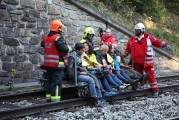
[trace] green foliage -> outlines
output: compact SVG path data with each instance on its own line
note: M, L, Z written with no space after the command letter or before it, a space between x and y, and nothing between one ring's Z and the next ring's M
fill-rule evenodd
M152 27L146 28L147 32L151 33L152 34L157 38L165 39L172 46L172 50L175 55L179 56L179 50L177 46L179 46L179 42L178 37L179 39L179 32L178 34L179 28L179 23L178 25L179 17L179 11L179 1L177 0L90 0L92 1L86 0L80 0L85 3L86 3L101 12L105 14L112 19L116 21L129 29L133 30L134 25L139 22L144 22L148 21L154 24L155 27Z

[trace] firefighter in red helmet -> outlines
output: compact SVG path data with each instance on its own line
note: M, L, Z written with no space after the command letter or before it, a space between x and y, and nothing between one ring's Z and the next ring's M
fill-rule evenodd
M48 75L48 79L45 87L46 89L46 97L47 101L60 101L61 95L62 80L64 76L65 63L64 58L67 54L69 52L71 52L71 47L67 45L62 35L61 34L64 27L64 26L60 20L53 20L50 24L50 30L49 34L45 37L41 44L44 49L44 62L43 66L47 71Z
M144 72L148 74L148 82L150 86L153 91L153 96L157 97L158 95L159 90L158 86L154 72L154 65L153 56L154 54L153 50L153 46L156 47L166 47L167 49L171 49L167 42L163 42L162 40L157 39L153 36L145 32L145 27L143 23L139 23L135 25L135 36L132 37L128 39L127 45L125 51L124 57L125 57L130 54L131 56L132 67L137 71L142 74L144 74ZM141 86L143 86L142 84Z

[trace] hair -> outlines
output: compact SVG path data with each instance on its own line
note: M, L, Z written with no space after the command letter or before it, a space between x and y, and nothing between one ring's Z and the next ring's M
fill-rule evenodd
M94 50L92 44L90 42L86 42L82 44L84 44L86 43L87 44L89 48L88 53L89 55L93 54Z
M110 52L113 47L113 45L111 44L109 44L108 47L109 48L108 53L110 53Z
M109 49L107 45L104 44L100 46L99 51L106 50L108 51Z
M76 43L75 46L75 50L81 50L85 47L83 43Z

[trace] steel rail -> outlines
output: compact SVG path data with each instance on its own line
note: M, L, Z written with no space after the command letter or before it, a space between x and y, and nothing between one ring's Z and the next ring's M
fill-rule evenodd
M26 99L33 97L43 97L45 95L45 91L42 89L37 89L39 90L35 90L28 92L14 93L10 94L2 95L0 95L0 99L1 103L3 101L8 101L8 102L12 101L16 101ZM75 87L72 87L68 88L63 88L62 91L62 96L68 95L70 92L70 94L74 93L77 88Z
M34 90L29 92L15 93L3 95L0 95L0 101L15 101L28 98L31 97L39 97L45 95L45 91L42 89L37 89L39 90ZM170 79L179 79L179 74L174 74L176 75L171 75L167 76L157 77L157 79L159 82L162 81L168 81ZM69 95L70 92L71 91L75 92L73 91L77 88L75 87L69 87L71 88L66 88L62 89L62 96L67 94L67 91Z
M0 118L1 120L8 119L12 119L25 116L30 115L41 113L43 113L59 110L67 109L80 106L89 105L93 104L94 103L94 99L90 98L75 98L77 99L66 100L57 102L53 102L47 103L36 105L25 107L20 108L16 108L9 110L4 111L0 111Z
M94 104L95 100L91 98L79 98L75 99L65 100L58 102L45 103L31 106L28 107L16 108L9 110L4 111L0 111L0 118L3 119L9 119L21 117L34 114L42 113L47 112L60 110L75 107L89 105ZM113 97L106 99L109 100L116 100L125 99L133 97L138 97L152 94L152 93L151 89L143 89L145 90L129 91L121 92L121 93ZM159 88L160 90L160 92L172 91L176 91L179 90L179 84L175 85L165 86Z

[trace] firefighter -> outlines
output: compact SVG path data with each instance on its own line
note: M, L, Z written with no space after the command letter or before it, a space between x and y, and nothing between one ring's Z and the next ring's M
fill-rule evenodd
M83 38L80 42L80 43L89 42L93 47L94 45L92 41L93 37L94 37L95 33L94 29L92 27L87 27L84 31Z
M150 86L153 91L153 96L156 97L158 96L159 89L158 86L154 72L154 67L153 54L154 56L153 46L156 47L166 47L167 49L171 49L167 42L163 42L162 40L157 39L153 36L145 32L145 27L143 23L139 23L135 25L135 36L132 37L128 40L124 55L122 56L127 57L130 53L131 57L132 67L137 71L143 75L145 71L148 75L148 82Z
M49 34L45 37L41 44L44 49L44 63L43 65L46 70L47 70L48 74L48 79L45 87L46 89L46 98L47 102L54 101L60 101L61 95L62 80L64 76L64 72L65 66L64 59L68 52L71 52L72 48L66 44L66 43L62 35L61 34L64 27L64 26L60 20L53 20L50 24L50 30Z

